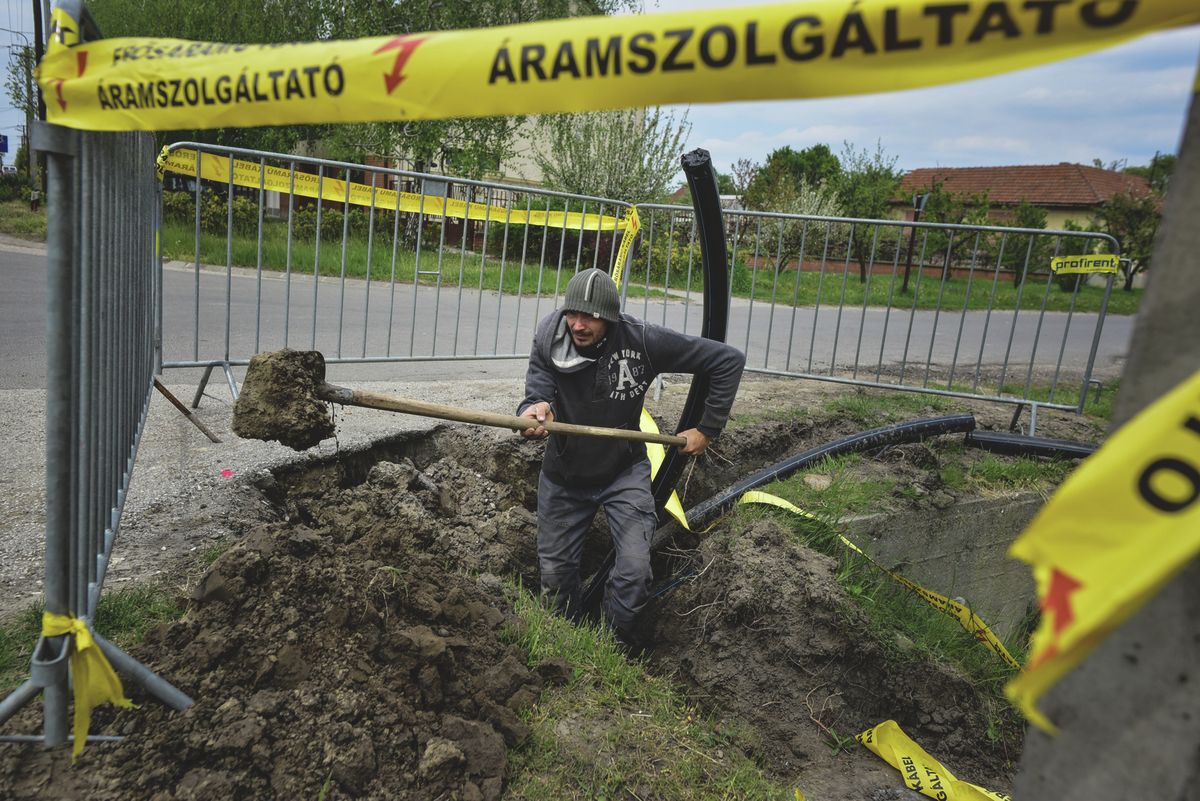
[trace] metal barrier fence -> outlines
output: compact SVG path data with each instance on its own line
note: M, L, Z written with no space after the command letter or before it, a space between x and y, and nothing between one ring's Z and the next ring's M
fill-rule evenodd
M46 531L44 600L46 613L83 620L90 630L110 561L160 359L160 270L154 241L159 219L159 193L153 165L154 147L152 134L88 133L37 123L33 130L33 147L47 156L47 256L48 262ZM41 693L44 700L43 736L4 736L0 740L24 742L43 739L47 746L62 745L68 738L68 656L75 646L70 635L39 638L32 657L30 678L0 703L0 725ZM192 701L94 631L93 637L112 665L175 709L186 708Z
M724 213L732 275L729 343L744 348L750 371L1032 405L1081 411L1091 377L1114 278L1106 274L1101 287L1088 287L1083 276L1052 276L1049 266L1051 257L1093 252L1097 245L1118 254L1118 242L1104 233L807 216L737 210ZM628 312L685 331L699 324L689 309L700 259L690 207L639 204L643 232L634 256ZM1085 295L1096 311L1076 310Z
M167 176L165 239L176 252L190 252L188 270L167 273L168 290L190 294L192 325L169 324L164 333L164 367L206 367L194 404L198 403L211 370L220 365L236 397L232 365L246 364L253 353L289 346L323 350L328 362L524 358L535 320L555 306L569 274L587 265L611 267L622 235L618 227L576 230L582 219L621 225L630 219L630 205L614 200L333 161L179 142L168 149L174 154L196 150L221 158L201 171L201 159L176 163ZM1115 239L1100 233L795 215L737 210L725 214L731 273L730 342L746 350L749 371L1017 403L1037 407L1082 410L1112 289L1111 274L1096 288L1078 276L1056 277L1048 269L1051 257L1118 249ZM692 334L699 326L700 255L690 207L641 205L641 233L630 254L623 294L627 311ZM491 209L470 219L441 212L455 200ZM413 192L403 208L399 192L378 200L393 189Z
M171 155L192 151L218 157L226 174L214 182L196 157L191 174L174 169L166 173L164 242L191 253L190 266L166 271L167 291L191 294L191 325L176 320L164 330L164 367L205 367L193 405L197 404L212 369L221 366L234 396L238 392L230 367L247 363L253 353L285 347L320 349L330 363L526 357L536 319L553 309L571 274L583 267L613 265L630 205L608 199L327 160L184 142L169 146ZM466 218L448 212L455 203L474 209Z

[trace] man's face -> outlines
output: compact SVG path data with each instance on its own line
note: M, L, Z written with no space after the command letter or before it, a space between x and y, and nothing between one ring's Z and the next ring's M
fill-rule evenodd
M602 318L598 318L589 313L566 311L565 316L575 347L590 347L596 345L604 338L607 328L607 321Z

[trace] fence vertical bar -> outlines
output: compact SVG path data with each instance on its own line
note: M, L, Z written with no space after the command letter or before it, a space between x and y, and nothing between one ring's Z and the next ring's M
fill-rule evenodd
M233 207L234 167L234 158L230 155L227 159L228 165L226 248L226 298L224 344L224 362L228 364L230 357L232 290Z
M955 346L947 382L947 390L952 388L954 374L956 369L957 359L960 349L966 318L968 312L975 268L977 263L981 235L978 231L975 237L964 296L963 305L960 318L960 323L956 338Z
M265 194L265 158L259 157L259 183L256 238L256 300L254 349L256 353L260 350L262 292L263 248L263 217Z
M410 325L410 333L409 356L414 354L416 331L416 320L418 308L418 295L421 272L420 265L422 250L426 193L425 188L425 179L421 179L419 186L420 196L416 229L415 256L414 266L412 303Z
M318 293L320 274L320 250L322 235L322 215L324 203L324 164L318 166L315 232L312 305L313 313L313 321L311 332L310 348L316 350L316 324L318 304ZM288 309L285 307L285 348L287 344L288 318Z
M769 358L773 336L773 322L777 299L778 284L782 273L785 268L783 261L784 257L783 245L784 233L786 222L781 218L780 223L772 285L770 307L766 339L764 345L764 352L763 367L767 368L769 364Z
M833 375L836 369L836 357L840 336L840 330L844 307L850 259L853 249L856 224L851 222L849 235L846 247L846 255L843 267L843 273L834 333L833 345L830 359L829 376Z
M821 303L826 266L828 262L832 225L829 221L825 224L825 234L820 267L818 274L818 284L814 303L812 329L809 351L807 370L810 374L812 370L815 343L817 335L817 326Z
M283 343L286 348L288 336L288 318L291 302L291 281L293 254L295 203L295 184L296 162L291 160L289 171L289 187L285 258L284 314L284 330Z
M439 319L441 290L443 282L443 270L446 228L449 218L447 214L449 197L449 183L444 181L443 187L441 223L439 233L437 265L437 274L435 288L435 297L433 313L433 321L431 329L431 356L436 355L437 343L437 334Z
M347 249L348 245L351 180L351 174L349 170L343 170L345 190L344 194L343 217L343 224L340 257L340 283L336 355L340 358L342 354L343 331L347 265ZM314 324L316 313L316 307L314 303Z
M924 271L924 260L927 248L929 236L929 229L926 229L922 236L922 245L918 265L917 275L913 289L913 296L908 323L904 348L898 380L898 384L903 384L905 371L907 366L907 356L910 348L912 331L917 312L921 279Z
M897 240L895 245L892 271L889 283L888 296L885 313L882 333L880 339L880 347L875 378L876 383L880 380L884 350L887 340L887 336L894 297L894 293L898 270L899 257L902 245L904 232L902 227L897 227Z
M994 307L997 288L1007 242L1007 234L1002 234L995 267L992 287L989 297L988 306L980 341L980 345L972 387L972 393L977 392L982 369L982 365L991 316Z
M856 347L852 377L857 378L863 333L866 324L870 294L871 279L874 271L874 263L877 250L880 226L874 225L871 248L866 269L865 283L863 293L863 304L860 321L859 332Z
M531 226L532 212L532 196L526 193L526 200L525 221L522 242L517 291L516 296L517 309L514 324L513 348L514 353L517 348L517 342L520 329L521 311L523 303L524 273L528 245L529 231Z
M945 253L942 273L935 308L925 369L922 386L927 388L932 362L932 356L935 344L938 323L946 285L952 270L953 249L956 230L952 229L949 234L947 248Z
M803 274L803 268L806 250L807 232L809 224L809 220L804 220L802 225L801 238L797 268L793 283L794 287L793 296L791 304L791 314L788 338L788 345L785 357L785 370L790 370L790 363L794 338L794 333L799 291Z
M391 356L392 333L394 320L394 306L396 282L396 269L399 239L400 203L401 197L400 184L397 180L395 189L396 201L394 211L390 276L389 312L385 352L387 356Z
M361 354L365 359L367 352L367 342L369 326L370 293L372 274L372 260L377 188L378 173L372 171L370 202L368 213L368 237L366 259L366 278L363 323L363 345Z
M78 221L76 215L75 156L80 134L39 123L37 133L53 142L39 141L35 147L46 154L48 197L47 232L48 295L47 336L46 530L44 596L45 609L50 614L69 615L75 611L69 608L71 531L72 519L70 506L60 502L70 496L72 477L73 432L71 422L74 391L72 369L76 322L73 308ZM63 675L44 689L44 737L47 747L61 746L67 739L67 677ZM59 653L66 653L67 637L45 638L38 650L54 648Z

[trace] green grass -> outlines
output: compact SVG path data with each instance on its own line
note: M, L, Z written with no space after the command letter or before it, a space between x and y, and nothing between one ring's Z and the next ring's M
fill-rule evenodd
M855 475L855 468L865 462L862 454L848 454L822 460L804 471L797 473L782 481L773 483L766 491L788 499L805 510L818 514L826 520L837 521L849 515L869 512L875 509L882 500L890 496L896 488L896 481L888 479L864 479ZM808 485L803 478L810 474L825 475L831 477L831 484L826 489L816 489Z
M829 399L822 406L823 411L831 417L849 419L869 428L924 416L948 413L961 403L947 396L902 391L882 392L849 391L844 394Z
M566 686L545 689L538 703L524 714L532 733L527 742L510 753L507 798L528 801L561 801L565 799L794 799L794 788L770 779L744 753L750 735L697 713L666 679L649 675L639 662L631 662L618 652L610 633L572 624L544 609L536 598L518 588L515 604L522 625L507 634L528 651L530 666L550 657L563 657L575 670Z
M1040 311L1044 297L1047 311L1069 311L1073 293L1064 291L1052 283L1047 293L1045 276L1032 276L1023 291L1002 280L996 283L994 295L991 276L978 275L969 282L967 278L949 278L943 283L939 277L924 276L919 286L910 280L909 293L902 293L902 275L872 274L869 286L859 281L856 265L852 263L843 283L843 267L832 264L822 276L821 272L786 270L776 278L770 269L757 270L735 283L734 295L768 302L774 299L784 305L808 306L816 305L819 297L821 307L833 309L840 305L861 307L869 289L867 306L887 306L890 299L892 307L901 309L932 309L940 307L943 311L956 312L963 310L1016 309L1019 293L1022 313ZM1109 313L1126 315L1136 313L1143 291L1136 289L1128 292L1118 290L1112 292L1107 309ZM1104 288L1085 286L1080 288L1074 306L1075 312L1098 312L1103 300ZM672 287L677 287L673 275Z
M397 248L394 279L400 283L412 283L418 266L422 274L419 283L433 286L440 278L443 286L458 286L461 279L463 287L490 290L502 289L505 293L538 294L539 282L543 294L564 290L574 265L559 277L558 270L539 268L537 257L527 260L523 268L519 258L501 260L498 254L488 253L486 260L479 253L463 252L448 244L439 265L435 246L423 251L419 266L414 252L403 247ZM233 266L255 268L258 264L258 246L256 236L235 235L228 242L225 236L201 232L199 259L202 264L224 266L231 261ZM304 239L293 237L290 264L293 273L312 275L317 264L320 276L341 276L343 267L342 240L321 239L319 264L315 237ZM289 263L286 225L275 222L263 225L262 266L264 270L283 272ZM162 242L166 258L194 262L196 258L194 227L190 224L169 221L164 224ZM392 248L389 231L375 236L369 255L371 280L391 281L393 277ZM345 276L359 279L367 277L368 251L366 238L351 235L345 243Z
M184 611L176 604L174 594L161 587L149 585L108 592L101 597L94 621L94 629L122 648L140 643L150 628L163 622L178 619ZM28 675L30 655L40 633L43 607L39 602L26 607L9 623L0 627L0 694L17 687Z
M27 201L0 201L0 233L14 237L36 241L46 241L46 214L44 206L39 212L31 212Z

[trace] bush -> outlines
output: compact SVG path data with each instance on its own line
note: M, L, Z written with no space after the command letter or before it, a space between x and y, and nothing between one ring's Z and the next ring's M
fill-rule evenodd
M10 201L15 200L28 201L30 189L27 177L18 173L5 173L0 175L0 201Z
M229 219L229 205L227 196L223 193L213 192L201 192L200 215L201 231L224 236L227 230ZM165 219L183 222L195 222L195 195L188 192L168 192L163 192L163 211ZM256 203L235 195L232 205L234 233L252 233L257 230L258 220L258 207Z

